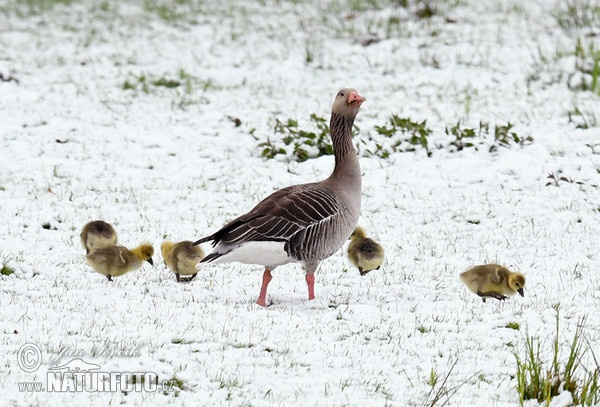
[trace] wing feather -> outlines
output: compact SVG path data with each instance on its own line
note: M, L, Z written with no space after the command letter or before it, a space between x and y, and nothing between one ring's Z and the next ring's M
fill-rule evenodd
M212 241L214 247L219 244L234 245L252 241L280 241L285 242L285 250L293 257L299 260L313 258L328 250L325 246L328 235L335 233L335 219L340 216L341 206L338 198L324 186L314 183L288 187L275 192L263 200L250 211L227 224L219 231L196 242L200 243ZM210 254L205 260L210 260Z

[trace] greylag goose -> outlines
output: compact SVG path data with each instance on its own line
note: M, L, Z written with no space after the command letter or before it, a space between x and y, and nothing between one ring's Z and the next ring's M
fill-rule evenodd
M352 142L353 123L361 105L365 100L354 88L339 90L334 100L330 122L330 128L335 160L333 172L328 178L318 182L290 186L279 190L268 196L247 213L238 217L213 234L195 241L194 245L212 241L213 251L200 262L197 267L210 263L237 262L262 265L264 269L261 289L257 303L262 306L266 306L267 287L272 278L271 272L277 267L292 262L298 262L304 266L309 300L314 300L314 274L321 261L329 257L342 246L357 225L361 206L361 172L357 153Z
M183 281L189 282L197 275L198 271L196 268L197 263L204 257L204 253L200 246L193 246L192 241L182 241L178 243L174 243L169 241L164 241L161 245L161 252L167 266L175 275L178 282ZM188 278L183 278L180 276L191 276Z
M383 247L373 240L367 237L364 229L360 227L356 227L350 238L351 241L347 251L348 257L352 264L357 267L361 275L365 275L372 270L379 269L384 259L384 251Z
M86 249L86 254L99 248L111 245L115 245L117 242L117 235L115 229L107 222L100 220L88 222L82 229L80 236L83 247Z
M465 285L473 292L482 298L484 302L488 296L499 300L507 300L507 296L511 296L518 292L523 298L524 294L525 278L521 273L513 272L502 266L497 264L485 264L476 266L460 274L460 278Z
M139 269L144 261L146 261L153 265L152 257L154 253L153 247L148 243L144 243L139 246L130 250L123 246L117 245L107 246L96 250L86 256L87 263L97 272L107 277L108 281L112 281L112 277L121 276L128 272Z

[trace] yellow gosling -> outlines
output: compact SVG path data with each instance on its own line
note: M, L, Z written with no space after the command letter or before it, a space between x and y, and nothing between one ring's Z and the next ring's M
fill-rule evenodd
M362 277L372 270L379 269L384 259L384 250L382 246L373 240L367 237L364 229L358 226L354 231L350 237L351 242L348 247L347 254L349 259L353 265L357 267Z
M525 276L519 273L513 272L502 266L497 264L485 264L476 266L460 274L460 278L465 285L473 292L482 298L484 302L489 297L500 300L504 300L518 292L523 298L524 294Z
M164 241L161 245L161 252L165 262L165 264L175 275L178 282L188 282L194 279L199 271L196 268L197 263L204 258L204 253L200 246L193 246L193 242L189 241L182 241L178 243L174 243L169 241ZM191 276L188 278L183 278L180 276Z
M152 245L145 243L137 247L130 250L123 246L117 245L113 245L101 248L94 251L86 256L87 263L97 272L107 277L108 281L112 281L112 277L122 276L128 272L139 269L144 261L146 261L153 265L152 257L154 253Z
M80 236L82 244L85 249L87 254L97 249L108 246L117 244L117 235L115 229L107 222L100 220L88 222L82 229Z

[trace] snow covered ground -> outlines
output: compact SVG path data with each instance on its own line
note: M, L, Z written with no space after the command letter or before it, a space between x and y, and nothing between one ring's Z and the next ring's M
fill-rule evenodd
M600 349L600 154L600 99L587 74L576 54L578 40L589 53L600 48L597 28L564 24L569 4L592 4L573 0L433 1L434 16L423 17L423 6L411 1L406 9L391 1L141 1L3 1L0 6L0 263L16 271L0 278L0 315L1 325L0 404L17 406L58 405L219 405L410 406L431 405L440 387L453 391L434 405L517 406L515 353L523 355L526 334L550 340L555 332L555 305L560 303L561 343L570 342L579 318L587 316L584 334L591 349ZM161 241L203 238L280 186L323 179L332 169L331 155L300 162L289 158L263 159L259 142L278 140L274 120L297 119L301 128L310 128L310 114L328 117L335 92L348 85L367 98L356 120L363 175L363 208L360 224L386 248L385 266L363 277L346 260L344 248L323 263L316 276L316 300L308 302L303 272L297 264L274 271L266 310L256 304L262 273L260 267L236 264L208 266L191 284L178 284L159 256ZM109 372L155 372L160 380L177 378L176 392L20 392L19 382L45 382L50 366L69 362L74 355ZM85 264L78 232L92 219L104 219L116 227L121 243L131 247L148 240L156 248L155 264L109 282ZM484 303L461 284L457 274L474 265L495 261L527 275L525 297ZM380 158L365 151L384 140L373 128L388 125L392 113L430 127L431 158L422 147ZM461 127L478 128L480 121L501 127L509 122L520 137L532 136L533 142L498 146L492 133L477 147L454 151L444 130L460 121ZM18 362L23 344L38 345L42 364L33 372L25 372ZM554 405L568 405L568 397L560 397ZM589 352L582 363L594 367Z

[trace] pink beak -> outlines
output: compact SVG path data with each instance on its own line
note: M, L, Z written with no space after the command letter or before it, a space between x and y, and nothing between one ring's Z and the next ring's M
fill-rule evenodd
M354 104L360 106L366 99L366 98L361 96L356 92L350 92L348 95L348 104Z

